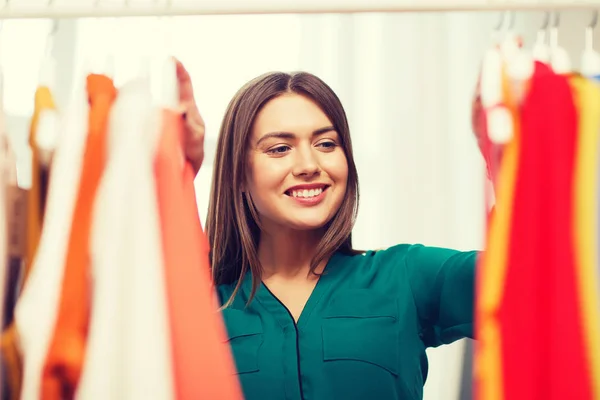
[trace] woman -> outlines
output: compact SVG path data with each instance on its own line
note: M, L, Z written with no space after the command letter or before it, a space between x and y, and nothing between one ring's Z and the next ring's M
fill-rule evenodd
M380 251L358 251L352 248L351 233L358 206L358 181L346 115L338 98L324 82L307 73L288 74L273 73L256 78L241 89L229 104L219 136L208 216L206 223L211 248L213 272L240 380L247 400L294 399L421 399L428 368L425 349L473 336L474 280L476 253L402 244ZM187 156L199 168L202 156L203 122L190 99ZM184 85L190 85L188 76L180 65Z

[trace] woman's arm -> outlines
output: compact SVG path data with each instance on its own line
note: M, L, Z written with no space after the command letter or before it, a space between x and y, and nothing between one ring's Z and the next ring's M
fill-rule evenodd
M465 337L473 338L474 330L475 291L475 273L477 258L479 253L474 251L466 252L441 248L415 245L410 247L404 259L405 266L421 327L421 335L425 345L433 347L449 343Z

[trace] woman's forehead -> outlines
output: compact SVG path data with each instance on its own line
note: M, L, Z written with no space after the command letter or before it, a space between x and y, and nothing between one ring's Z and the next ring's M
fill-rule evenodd
M296 94L285 94L269 101L261 110L258 114L254 123L252 131L252 135L257 141L262 136L274 132L288 132L298 135L307 134L311 134L315 131L333 125L327 116L314 101L304 96Z

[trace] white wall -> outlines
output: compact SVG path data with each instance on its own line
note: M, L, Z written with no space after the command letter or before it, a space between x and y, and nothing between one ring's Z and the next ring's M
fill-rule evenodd
M206 213L215 141L223 111L234 92L247 80L269 70L308 70L324 78L340 96L349 114L361 186L361 207L354 235L356 247L365 249L385 247L401 242L415 242L464 249L481 248L483 236L483 164L471 135L470 122L470 102L480 57L488 42L489 34L499 18L495 13L449 13L445 14L407 14L191 17L161 22L149 19L61 21L55 51L59 61L60 76L57 97L60 106L67 101L73 79L79 75L83 61L91 51L115 53L117 63L116 79L119 84L137 73L144 55L164 48L165 35L171 35L170 48L188 67L194 79L197 98L208 125L207 159L196 181L201 217ZM48 26L47 21L8 21L0 35L0 51L6 76L5 94L10 133L19 158L19 177L23 186L28 186L27 122L31 113L38 66ZM431 366L425 399L457 399L463 343L429 351ZM592 15L585 12L562 13L560 40L577 60L583 45L584 27ZM530 45L542 18L541 13L518 13L516 25Z

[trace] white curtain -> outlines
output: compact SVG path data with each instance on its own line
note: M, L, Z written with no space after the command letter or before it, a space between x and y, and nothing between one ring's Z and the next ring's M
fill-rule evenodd
M271 70L306 70L324 78L340 96L349 117L361 187L361 206L354 234L356 247L363 249L383 248L401 242L419 243L463 249L480 249L483 244L484 213L483 202L484 175L483 163L472 136L470 121L470 103L480 58L489 41L489 35L500 16L496 13L447 13L443 14L381 14L193 17L163 19L147 18L130 18L119 20L100 20L60 21L55 51L59 64L60 77L56 95L62 107L69 96L73 79L80 79L85 59L113 54L116 62L115 80L120 84L137 73L149 55L169 48L182 60L191 72L199 105L207 124L207 158L196 181L199 212L205 220L215 144L221 118L229 100L240 86L253 77ZM27 123L31 111L39 61L49 26L48 21L8 21L0 34L0 51L6 78L5 94L10 133L19 158L21 185L28 187ZM429 351L430 369L424 399L458 399L463 343ZM584 12L562 13L560 39L576 61L583 46L583 30L592 15ZM542 18L541 13L518 13L515 24L530 45Z

